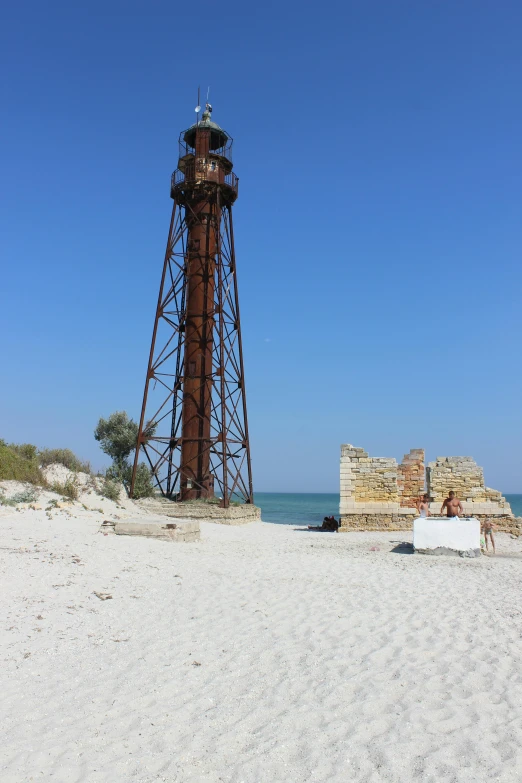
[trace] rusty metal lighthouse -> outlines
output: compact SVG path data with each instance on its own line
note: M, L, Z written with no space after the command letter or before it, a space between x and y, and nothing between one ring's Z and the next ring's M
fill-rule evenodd
M201 118L180 135L178 167L171 178L171 197L174 202L151 343L130 492L132 497L139 458L143 455L152 472L155 485L164 497L176 501L219 498L224 509L233 501L253 504L253 495L232 214L232 207L238 195L238 179L232 169L232 137L211 119L212 108L208 102Z

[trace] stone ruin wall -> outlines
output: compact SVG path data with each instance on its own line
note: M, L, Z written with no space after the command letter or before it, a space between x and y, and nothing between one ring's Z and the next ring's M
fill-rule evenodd
M369 502L394 502L398 501L397 476L397 464L394 459L386 458L375 458L369 457L368 453L360 449L353 449L353 457L350 461L351 471L353 479L353 494L356 502L364 503ZM352 452L348 453L352 458Z
M414 507L417 500L425 491L425 464L424 466L425 454L424 449L412 449L409 453L405 455L402 462L398 467L398 490L400 498L400 505L403 507Z
M361 448L346 444L341 447L341 498L340 502L341 530L363 530L406 529L416 515L415 509L401 507L399 488L399 467L395 458L379 458L371 457Z
M482 468L477 465L471 457L440 457L434 462L430 462L426 470L424 464L424 449L412 449L399 465L394 458L372 458L361 448L346 444L341 447L340 486L340 499L341 531L354 530L394 530L411 529L412 522L419 515L414 504L418 497L427 491L430 496L430 510L433 515L439 515L442 503L452 489L461 500L465 515L481 519L492 518L501 529L518 535L522 533L522 518L515 518L508 503L501 493L485 486Z
M509 504L499 491L486 487L484 480L483 469L470 457L438 457L436 461L428 463L427 472L427 480L431 501L442 503L451 489L462 501L480 503L492 502L506 507L510 510Z

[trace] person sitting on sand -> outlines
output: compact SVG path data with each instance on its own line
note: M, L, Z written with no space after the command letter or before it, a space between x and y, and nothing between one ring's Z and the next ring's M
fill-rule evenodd
M444 501L441 508L440 515L444 517L444 510L446 510L447 517L455 517L463 514L463 507L461 502L455 495L455 491L450 491L448 497Z
M417 500L416 506L420 516L424 518L430 516L429 503L429 496L426 492L422 497Z
M488 535L492 545L493 553L496 554L495 543L493 532L498 526L490 520L484 520L481 524L481 533L484 539L486 550L489 551L489 544Z
M323 522L321 526L308 526L308 530L328 531L333 532L337 532L339 527L339 523L333 515L324 517Z

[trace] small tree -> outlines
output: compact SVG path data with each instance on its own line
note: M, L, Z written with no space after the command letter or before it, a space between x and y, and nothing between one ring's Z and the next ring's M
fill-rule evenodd
M128 461L129 454L136 449L139 428L137 423L128 417L126 411L117 411L106 419L100 418L94 433L95 439L100 442L100 446L105 453L112 458L113 464L106 470L106 480L124 483L127 488L131 484L132 468ZM143 464L138 464L134 494L135 498L151 496L153 492L153 487L151 477L151 471ZM145 427L145 434L148 438L154 434L157 425L149 423Z
M134 420L130 419L125 411L118 411L110 415L108 419L100 418L97 426L94 432L95 439L100 442L101 450L113 459L113 465L121 476L121 481L127 465L127 459L132 451L137 447L138 425Z

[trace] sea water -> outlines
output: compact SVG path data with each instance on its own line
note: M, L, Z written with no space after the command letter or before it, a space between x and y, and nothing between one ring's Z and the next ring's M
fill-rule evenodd
M339 516L339 493L269 493L255 492L255 504L261 508L263 521L280 524L303 525L320 525L324 517L332 515ZM515 516L522 516L522 494L511 494L505 496Z

